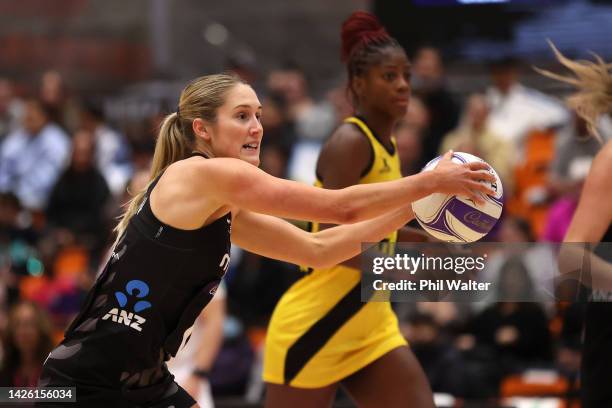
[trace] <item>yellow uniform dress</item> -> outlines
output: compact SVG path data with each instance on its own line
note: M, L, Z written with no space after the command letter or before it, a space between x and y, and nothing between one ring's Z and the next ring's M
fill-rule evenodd
M277 384L286 384L301 388L320 388L339 381L354 373L393 349L407 344L399 331L398 322L389 302L361 302L361 271L340 265L326 269L311 269L285 293L277 305L272 317L267 334L264 358L264 381ZM395 151L390 152L381 144L363 121L355 117L348 117L345 122L356 124L367 137L373 152L373 160L369 169L360 179L360 184L394 180L401 177L400 166L395 139L391 140ZM395 231L380 243L390 248L397 238ZM313 224L313 231L318 230L318 224ZM321 182L317 180L317 186L322 186Z

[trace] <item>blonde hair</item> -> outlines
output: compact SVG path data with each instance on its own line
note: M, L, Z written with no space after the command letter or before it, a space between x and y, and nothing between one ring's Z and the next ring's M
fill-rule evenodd
M229 74L217 74L199 77L189 83L181 93L177 112L172 113L166 116L161 125L157 139L148 182L146 187L140 191L125 205L126 209L114 230L117 234L115 245L125 231L130 220L142 203L147 190L154 180L169 166L173 163L186 158L198 148L192 124L195 119L200 118L209 123L215 123L217 118L217 110L224 104L227 93L236 85L245 82L235 75ZM202 141L200 143L209 157L213 156L211 148Z
M599 55L592 53L596 61L578 60L567 59L557 48L550 40L548 42L560 63L573 72L573 76L566 76L557 74L535 67L536 71L546 76L575 86L578 91L566 98L567 104L579 114L587 123L589 131L601 141L601 137L597 129L597 121L600 115L612 112L612 64L605 62Z

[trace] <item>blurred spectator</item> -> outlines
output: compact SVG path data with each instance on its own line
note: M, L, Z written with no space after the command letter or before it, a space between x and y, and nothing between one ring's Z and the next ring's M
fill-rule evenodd
M235 52L229 56L225 62L225 70L232 72L241 78L255 89L258 90L258 80L257 63L255 55L249 51L242 50Z
M263 113L261 118L261 122L264 129L264 137L262 140L261 161L260 168L273 176L283 178L287 178L287 164L296 138L292 122L288 120L286 102L282 94L276 93L271 93L263 99Z
M132 195L136 194L146 188L149 182L150 176L150 169L146 168L141 170L140 170L134 174L128 185L127 192Z
M0 77L0 145L4 138L11 132L17 129L21 121L24 109L22 101L14 96L13 84L8 80Z
M543 240L554 242L562 242L568 229L573 215L577 206L582 185L588 173L595 154L601 149L601 143L589 134L584 120L576 115L571 127L560 133L556 140L555 151L548 188L551 195L557 198L550 207L542 236Z
M430 314L417 313L409 318L407 325L403 326L402 330L406 338L409 342L411 348L425 372L433 391L450 393L454 395L461 395L461 385L463 379L458 375L456 370L462 362L459 353L452 346L447 337L443 336L438 324Z
M216 359L211 371L210 384L216 396L239 395L244 395L247 391L251 381L253 367L256 363L255 351L247 333L240 321L230 315L226 317L224 324L224 339L222 347L217 354ZM261 378L261 370L256 377Z
M503 138L513 143L516 147L520 148L524 138L530 130L543 129L562 126L567 123L569 117L565 108L556 100L533 89L523 86L520 82L520 68L519 61L513 58L505 58L493 63L490 68L492 85L487 91L487 98L491 108L491 113L489 117L489 123L491 131Z
M394 135L396 139L398 153L401 165L401 171L403 176L408 176L418 173L420 170L419 166L422 153L422 136L417 127L411 124L406 120L401 120L397 122L394 132Z
M116 196L120 195L123 191L132 173L132 166L130 162L130 149L126 139L119 133L105 123L103 109L90 101L83 104L80 114L80 127L94 135L95 143L95 160L97 168L104 176L111 192Z
M140 131L133 137L129 139L131 148L131 157L132 173L135 173L141 170L149 170L153 156L155 147L155 142L164 119L167 115L165 112L169 110L161 110L147 118L144 131ZM121 193L125 193L125 190Z
M298 137L313 140L322 140L330 134L336 122L333 108L329 102L316 103L314 99L310 96L307 82L303 71L294 65L290 65L282 69L273 71L269 74L267 84L269 91L281 93L285 98L287 105L287 112L289 120L294 123L296 131Z
M484 366L488 368L487 380L496 379L497 383L510 375L520 373L530 368L549 367L552 363L552 341L548 326L548 320L541 304L518 301L501 301L492 304L474 317L466 326L466 334L459 336L456 341L457 346L471 359L475 357L481 364L487 361ZM498 299L526 299L533 298L532 282L523 262L518 258L509 258L500 271Z
M504 219L500 238L501 242L515 244L522 243L535 242L536 238L533 233L529 224L526 220L518 217L509 217Z
M601 149L602 145L598 140L589 134L586 123L583 119L576 115L571 125L557 135L554 158L551 166L550 183L550 188L555 196L563 196L568 194L573 195L579 194L583 182L590 168L593 159L596 153Z
M0 245L9 243L15 241L20 240L32 245L35 244L38 238L36 231L33 231L30 214L22 208L21 204L15 194L10 193L0 193Z
M176 357L168 361L168 368L175 375L175 379L197 402L200 408L214 408L209 377L218 352L223 342L223 329L226 305L226 291L222 283L210 302L197 319L188 338L187 342L179 352Z
M45 205L51 190L66 163L69 153L69 139L65 132L56 124L51 121L49 112L40 100L30 98L26 103L22 127L9 135L0 146L0 192L6 192L10 191L15 193L23 205L28 209L41 210Z
M289 155L296 140L296 136L293 124L288 118L287 109L287 103L283 95L279 93L270 93L262 100L263 112L260 120L264 130L264 136L262 140L262 149L265 150L267 146L273 145L278 147L284 151L286 155Z
M459 107L447 87L442 57L439 50L433 47L423 47L416 51L413 63L413 74L412 85L414 92L421 98L429 113L430 121L430 128L423 142L423 153L419 168L423 167L427 162L435 157L438 151L443 137L452 129L456 127L459 119Z
M315 173L317 160L322 146L320 142L316 141L298 141L293 147L291 155L288 164L288 178L308 184L314 184L316 178Z
M146 141L138 141L132 144L132 157L131 162L133 169L133 173L143 170L148 170L150 166L152 160L154 149L154 145L145 140ZM121 192L125 194L125 189Z
M127 186L119 200L119 202L111 219L116 219L122 215L126 209L125 206L131 199L141 191L145 190L150 180L150 171L149 167L136 170L129 181ZM116 237L113 233L113 239Z
M59 230L64 230L66 234L73 235L77 242L91 249L100 250L108 238L109 222L107 215L107 207L110 196L110 191L104 178L95 165L94 159L96 154L94 137L90 131L82 130L74 133L72 147L72 156L70 164L53 188L46 211L50 225Z
M287 164L288 158L287 151L278 145L270 145L261 150L261 161L260 168L269 174L281 178L286 178L287 174Z
M293 64L289 64L282 69L273 71L269 74L267 84L269 91L281 94L286 102L288 123L294 129L296 140L292 147L288 163L288 178L309 184L313 184L315 180L315 170L317 159L323 139L330 135L337 122L334 109L331 103L327 101L318 104L310 95L305 75L302 70ZM266 130L264 126L264 135Z
M236 268L226 278L228 293L228 300L230 313L237 317L247 326L266 327L276 304L285 291L302 275L296 266L283 262L267 258L245 251L240 251L239 261Z
M398 318L402 332L409 330L411 319L416 316L426 316L435 324L438 335L447 338L447 339L455 335L458 329L464 326L470 315L472 306L468 303L439 301L427 302L421 301L419 302L402 302L394 304L393 308Z
M500 220L501 225L499 236L500 241L507 244L499 247L499 251L490 255L487 260L485 269L481 272L483 281L490 282L496 282L496 285L502 285L505 278L504 271L510 261L512 265L520 263L527 273L529 281L529 291L522 292L505 292L506 295L515 296L504 300L513 300L545 302L546 311L551 312L554 290L554 278L558 275L556 255L550 246L540 245L534 245L535 236L528 222L522 218L514 217L506 217ZM480 302L472 304L476 309L480 309L496 301L500 300L497 294L492 293Z
M460 125L444 137L439 153L442 154L449 150L459 151L473 154L487 161L496 171L502 180L505 194L509 194L512 190L512 174L516 156L513 144L503 139L489 128L487 121L489 116L489 107L483 94L473 94L467 99L462 119Z
M448 393L456 397L481 399L497 396L500 377L499 364L491 351L485 348L474 348L472 342L469 349L463 348L458 348L453 345L453 337L449 337L432 316L427 313L417 312L408 319L407 324L402 325L402 330L412 349L424 370L434 392L439 393Z
M345 86L337 86L328 91L327 96L327 100L332 106L334 111L334 115L336 119L336 126L340 124L346 118L353 114L353 107L352 107L348 97L347 91Z
M418 132L424 135L428 134L431 123L431 116L429 111L427 107L424 103L422 99L417 96L413 94L410 98L410 100L405 118L406 123L410 125L415 127Z
M78 106L74 99L70 96L63 78L59 72L54 70L50 70L42 73L39 92L39 98L48 108L51 120L59 125L69 132L76 130L78 123Z
M558 314L562 321L561 331L558 337L558 346L556 352L556 366L561 375L565 377L570 385L570 390L569 394L579 389L580 370L582 362L582 343L583 325L586 303L582 302L571 303L567 302L560 302L558 305Z
M39 375L44 361L53 347L50 324L46 314L36 304L28 302L21 302L14 306L10 312L7 328L3 338L3 352L2 367L0 371L0 385L10 387L33 387L37 386Z
M511 370L523 368L527 365L533 365L550 362L552 357L552 347L551 338L548 328L548 319L540 303L521 301L535 299L536 295L533 282L523 261L518 257L509 257L503 265L500 271L497 285L499 302L494 303L472 319L468 324L468 331L475 336L476 346L483 346L492 348L506 365L506 370Z
M21 277L29 274L28 265L32 266L32 262L36 262L35 247L38 236L32 227L30 215L21 208L18 198L13 193L0 193L0 282L4 285L2 289L3 293L0 306L13 304L19 297L19 282Z
M469 316L469 306L458 302L449 302L437 301L435 302L417 302L416 307L419 313L427 314L432 317L439 328L446 332L445 335L455 330L459 325L463 325Z
M149 167L144 169L140 170L134 174L128 185L127 191L131 194L135 194L140 191L146 189L150 180L150 171Z

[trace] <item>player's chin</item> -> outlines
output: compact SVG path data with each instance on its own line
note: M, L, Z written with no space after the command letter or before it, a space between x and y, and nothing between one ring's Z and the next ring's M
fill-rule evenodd
M240 155L240 159L258 167L259 167L260 163L259 153L248 153L244 154L244 153Z
M399 102L392 104L392 105L389 110L395 119L399 119L403 118L406 114L408 109L408 102Z

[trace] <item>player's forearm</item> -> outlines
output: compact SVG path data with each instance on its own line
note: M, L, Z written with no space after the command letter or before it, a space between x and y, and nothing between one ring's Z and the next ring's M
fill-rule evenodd
M202 334L200 343L194 359L194 366L196 370L210 371L223 341L223 323L225 315L225 300L214 300L207 306L213 310L207 310L208 313L201 326Z
M612 292L612 264L606 261L592 252L592 246L587 248L586 244L573 242L567 242L562 245L559 252L558 259L560 278L560 285L565 279L577 280L583 285L592 289L596 290ZM612 248L612 244L603 244L610 246L605 250L610 251Z
M397 239L398 242L435 242L436 240L424 230L419 229L411 227L405 227L398 230L398 234Z
M405 207L410 207L410 203L426 196L434 192L436 183L435 176L432 172L424 172L413 176L403 178L399 180L382 183L351 186L339 191L341 194L340 201L350 206L350 222L358 222L380 216L391 211Z
M306 220L338 224L348 224L370 219L409 205L414 201L431 194L439 183L435 172L427 172L397 180L378 183L356 185L337 190L322 189L289 180L278 179L248 164L219 159L215 162L197 164L202 166L201 189L215 192L219 203L225 203L254 212L290 219Z
M374 245L391 233L402 227L415 217L409 205L390 213L369 220L347 225L338 226L321 231L314 234L314 239L316 247L313 257L313 266L319 268L331 267L357 255L362 252L362 244Z

